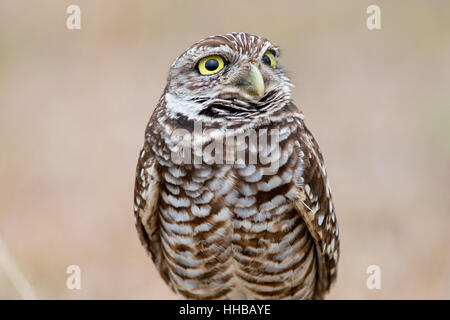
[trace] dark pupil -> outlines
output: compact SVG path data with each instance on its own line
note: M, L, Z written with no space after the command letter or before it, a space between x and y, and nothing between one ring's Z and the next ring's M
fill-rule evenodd
M264 55L263 58L263 62L268 65L272 64L271 63L271 61L268 55Z
M210 71L212 71L216 70L219 66L219 62L215 59L211 59L207 60L205 64L205 68Z

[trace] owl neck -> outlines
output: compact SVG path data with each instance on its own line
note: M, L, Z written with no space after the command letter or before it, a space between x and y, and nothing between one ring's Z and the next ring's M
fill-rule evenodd
M172 119L180 119L181 124L187 125L188 123L196 121L201 121L207 126L215 128L218 127L231 127L248 123L258 119L262 119L267 118L286 108L291 102L290 94L289 90L279 90L277 91L269 92L257 102L244 101L239 99L231 99L209 98L196 97L188 99L181 99L173 94L166 92L161 100L160 104L166 111L167 116ZM188 127L192 127L189 123Z
M254 129L286 121L294 116L301 114L291 100L280 102L276 107L259 112L255 112L250 116L235 117L227 116L211 116L207 113L201 111L206 109L200 104L178 99L172 95L166 94L159 104L155 113L155 120L160 124L162 128L167 128L167 134L170 135L173 130L181 129L190 132L209 130L221 130L225 135L225 131L233 134L233 130L244 131L247 129Z

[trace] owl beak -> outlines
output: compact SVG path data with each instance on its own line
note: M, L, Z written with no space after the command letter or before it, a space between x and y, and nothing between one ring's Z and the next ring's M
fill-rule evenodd
M264 80L260 71L254 64L250 64L250 70L247 76L240 80L238 84L241 90L250 95L254 97L259 99L263 97L265 89Z

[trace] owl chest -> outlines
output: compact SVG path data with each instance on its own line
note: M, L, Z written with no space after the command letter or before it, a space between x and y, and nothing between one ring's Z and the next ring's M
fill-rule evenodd
M200 250L207 251L221 250L232 246L235 251L251 248L258 250L266 250L276 245L281 245L283 235L299 223L291 198L297 189L292 180L292 170L281 170L279 174L264 176L255 165L237 167L230 165L210 166L206 165L174 166L162 167L161 174L161 191L159 203L159 211L162 229L166 242L174 248L178 245L189 246L197 255Z
M160 156L160 168L161 190L158 205L162 253L175 285L185 297L211 298L210 292L219 295L243 298L253 297L253 293L248 288L253 286L256 293L260 289L258 283L263 279L277 286L294 286L304 268L313 265L312 243L306 227L294 208L293 200L298 194L298 188L295 182L298 174L298 160L293 141L286 138L275 152L269 153L265 148L264 155L272 156L272 162L268 164L188 164L178 165L170 161L169 154ZM279 296L288 297L294 294L284 290ZM197 296L192 296L194 288Z
M291 179L286 179L285 170L281 170L279 174L266 177L258 174L256 168L251 167L235 168L231 166L204 166L189 170L177 166L163 168L159 211L161 227L161 241L164 258L173 278L180 290L187 290L207 286L199 294L207 295L209 286L217 293L217 287L230 289L241 298L249 296L248 290L238 284L256 282L252 275L266 276L271 281L292 281L296 271L304 267L300 261L305 260L305 248L311 250L311 243L305 226L293 207L291 197L296 186Z

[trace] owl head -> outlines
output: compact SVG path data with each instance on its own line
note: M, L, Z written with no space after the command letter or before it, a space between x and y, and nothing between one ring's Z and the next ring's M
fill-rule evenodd
M237 120L258 117L283 107L290 99L290 89L291 83L278 63L279 49L266 39L246 33L232 33L224 35L217 35L201 40L193 45L174 61L169 72L167 88L165 95L166 107L170 113L196 120L222 119Z

